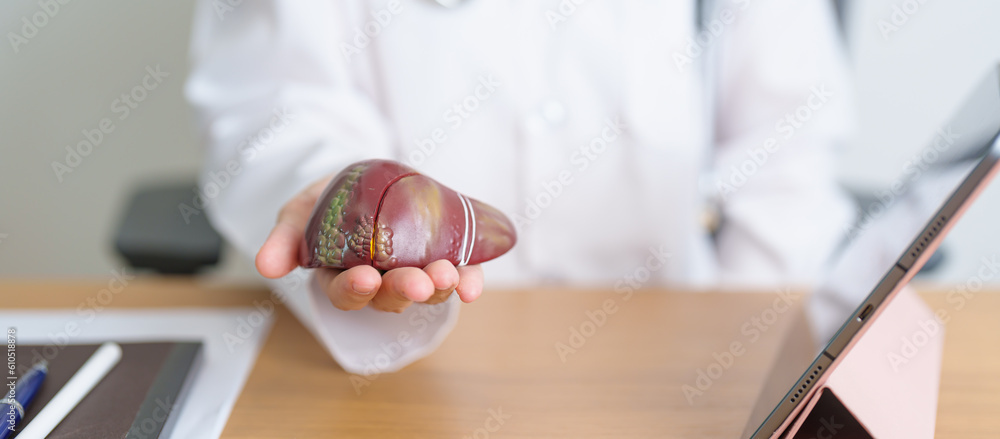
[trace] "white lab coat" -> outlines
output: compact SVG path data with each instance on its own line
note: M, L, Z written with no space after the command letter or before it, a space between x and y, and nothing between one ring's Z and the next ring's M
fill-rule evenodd
M273 1L246 1L230 8L226 2L204 1L198 5L192 45L193 69L185 92L198 112L208 155L202 182L208 213L215 227L241 252L252 257L264 241L282 204L310 183L357 160L379 157L402 160L456 190L500 208L518 223L519 243L509 254L484 265L487 287L548 281L605 286L621 290L654 283L693 286L735 285L761 287L812 281L853 218L853 208L835 184L834 148L850 127L850 91L829 2L817 0L745 0L722 2L706 14L706 32L697 33L694 1L470 0L451 10L428 0ZM365 310L344 312L334 309L301 269L276 286L287 295L289 306L348 372L394 371L434 349L454 323L459 305L454 299L430 312L415 305L401 315ZM704 221L714 205L722 214L722 227L713 241ZM404 333L409 341L401 350L391 343Z

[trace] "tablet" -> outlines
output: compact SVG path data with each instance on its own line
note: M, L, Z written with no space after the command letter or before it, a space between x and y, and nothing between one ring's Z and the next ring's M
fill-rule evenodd
M833 260L825 278L814 292L809 306L812 329L822 349L811 363L787 364L793 360L780 358L765 384L741 438L759 439L779 437L791 423L827 376L837 365L837 359L849 352L885 307L926 262L964 212L997 172L1000 148L997 136L1000 131L1000 68L995 68L972 92L945 126L938 130L931 142L909 160L889 189L878 194L876 201L865 207L857 225L850 229L845 243ZM786 373L791 365L799 375Z

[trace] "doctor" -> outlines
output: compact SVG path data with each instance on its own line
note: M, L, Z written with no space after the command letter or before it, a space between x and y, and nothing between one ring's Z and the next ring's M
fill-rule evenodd
M554 282L605 287L622 293L653 283L700 287L768 288L814 281L822 264L854 217L852 207L835 183L835 148L850 127L847 77L829 2L817 0L722 0L700 13L695 1L525 0L357 0L285 2L260 0L239 3L204 1L198 5L192 42L193 68L185 93L197 111L208 156L201 181L206 210L216 228L268 278L277 293L349 373L376 373L397 370L435 349L454 324L460 303L475 300L484 287L483 269L436 262L424 268L400 268L381 275L369 266L344 271L296 269L298 248L308 216L325 182L348 164L373 157L399 160L459 191L504 210L518 226L519 242L511 253L485 265L489 286Z

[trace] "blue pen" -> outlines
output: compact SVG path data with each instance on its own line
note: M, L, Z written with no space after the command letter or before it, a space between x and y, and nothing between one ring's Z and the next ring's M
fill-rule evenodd
M0 400L0 418L2 422L0 426L0 439L6 439L12 436L18 423L23 419L25 411L39 390L47 374L47 363L43 361L36 364L22 377L16 383L13 389L6 394L4 399Z

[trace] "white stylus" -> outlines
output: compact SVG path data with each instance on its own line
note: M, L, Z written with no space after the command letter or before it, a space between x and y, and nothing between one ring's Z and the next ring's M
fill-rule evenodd
M122 355L121 347L117 343L108 342L101 345L96 351L44 407L24 428L18 435L18 439L44 439L103 378L119 361Z

